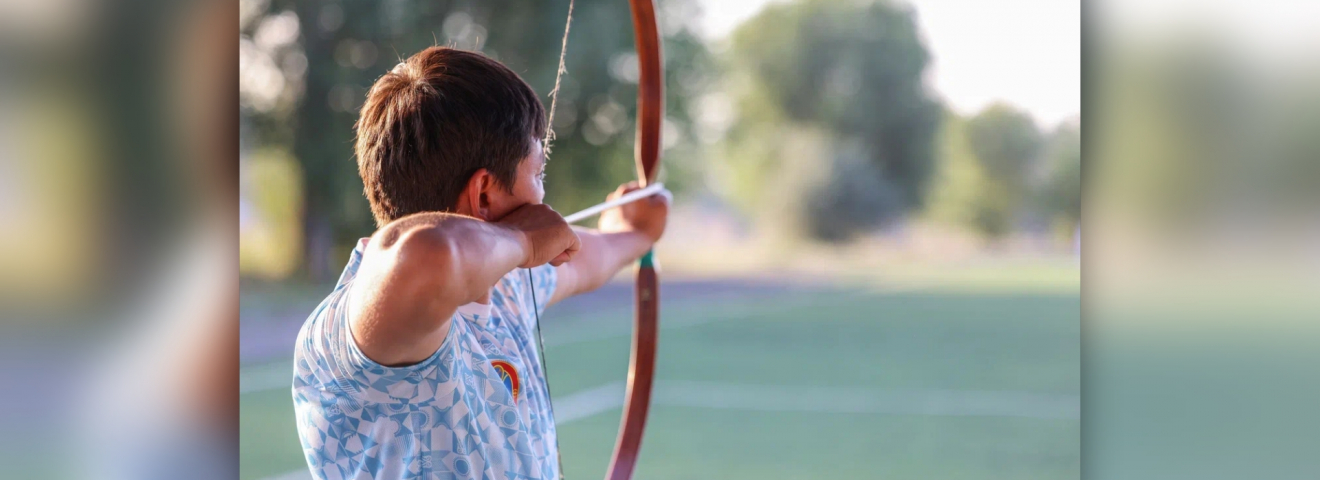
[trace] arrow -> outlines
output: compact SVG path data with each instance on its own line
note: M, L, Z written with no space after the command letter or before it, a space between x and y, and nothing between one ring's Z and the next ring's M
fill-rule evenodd
M627 204L660 193L667 197L672 198L671 194L665 189L662 183L654 183L646 187L627 193L615 199L613 199L564 217L565 221L570 224L574 224L612 208Z

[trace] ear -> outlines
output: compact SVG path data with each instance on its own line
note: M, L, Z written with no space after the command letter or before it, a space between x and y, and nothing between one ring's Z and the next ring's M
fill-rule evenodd
M491 200L490 195L491 189L495 187L495 179L488 170L483 168L475 172L470 178L459 199L458 213L489 221L490 217Z

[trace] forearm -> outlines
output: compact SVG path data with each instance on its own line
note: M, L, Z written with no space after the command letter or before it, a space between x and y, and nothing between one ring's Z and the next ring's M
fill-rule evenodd
M584 245L577 258L572 263L581 281L578 293L593 290L610 280L613 276L646 253L653 245L650 239L644 234L633 231L605 233L589 229L576 229Z
M458 288L462 293L461 304L473 302L484 296L501 278L524 262L528 255L526 241L517 231L499 224L461 216L454 216L436 227L447 244L451 268L445 270L451 272L452 278L447 284Z

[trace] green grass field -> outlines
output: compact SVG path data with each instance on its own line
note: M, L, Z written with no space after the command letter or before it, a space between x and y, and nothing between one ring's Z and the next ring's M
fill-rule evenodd
M889 293L870 290L815 290L751 300L680 299L663 303L657 389L636 479L884 478L891 479L1051 479L1080 477L1080 301L1075 286L1036 293L934 289ZM623 306L581 315L557 314L552 306L545 319L548 369L557 410L568 411L560 402L624 379L628 356L631 309ZM242 395L241 479L260 479L306 469L297 439L288 387L252 388ZM566 478L595 478L604 474L621 413L617 407L560 422L560 440ZM282 371L278 364L245 367L245 374Z

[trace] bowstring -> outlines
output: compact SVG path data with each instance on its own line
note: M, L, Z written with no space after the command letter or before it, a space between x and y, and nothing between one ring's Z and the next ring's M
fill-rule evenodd
M542 142L545 155L549 156L551 149L551 145L556 137L553 125L553 121L557 105L557 98L560 90L562 77L567 72L566 67L566 57L567 45L573 16L574 0L569 0L569 4L566 22L563 36L561 42L561 53L559 57L554 86L550 93L551 103L547 118L546 127L546 133Z
M547 403L550 409L551 423L555 422L555 416L551 392L548 377L548 365L545 359L544 344L539 314L539 304L536 298L534 281L531 268L526 268L529 290L532 302L531 306L535 316L535 325L536 337L542 372L547 395ZM562 454L559 450L557 432L555 437L556 445L556 453L558 465L559 480L564 480L564 469L562 461Z
M569 0L569 4L563 36L561 42L561 52L559 57L554 86L550 93L551 103L546 122L546 134L542 141L544 156L549 157L551 150L551 145L555 137L553 121L557 106L557 100L563 76L566 72L566 59L567 45L573 16L574 0ZM555 415L548 377L548 365L545 358L544 345L539 313L538 303L536 299L534 281L531 269L527 268L528 286L531 294L532 306L536 321L535 326L537 343L547 396L547 402L550 408L551 422L555 422ZM559 480L565 479L564 467L557 434L555 438Z

